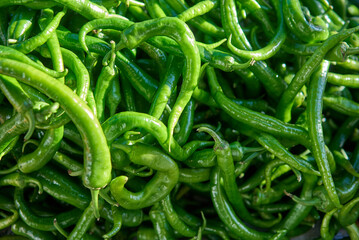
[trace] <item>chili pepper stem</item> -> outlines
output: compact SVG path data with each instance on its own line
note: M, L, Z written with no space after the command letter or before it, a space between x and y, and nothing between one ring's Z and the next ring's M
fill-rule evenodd
M16 165L8 169L4 170L0 170L0 175L5 175L13 172L17 170L18 170L18 165Z
M292 194L287 192L288 191L284 191L284 193L294 201L305 206L313 206L317 205L321 203L321 199L317 198L313 198L308 200L309 199L305 200L300 198Z
M101 218L100 217L98 202L98 197L100 189L91 189L92 205L94 209L94 214L97 219Z

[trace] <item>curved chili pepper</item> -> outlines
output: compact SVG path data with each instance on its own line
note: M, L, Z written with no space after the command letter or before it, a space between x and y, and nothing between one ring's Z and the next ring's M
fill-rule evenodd
M193 6L191 8L184 2L179 1L175 0L176 1L168 1L166 0L166 2L174 11L178 13L179 13L176 17L183 21L188 23L204 33L211 36L221 38L225 37L224 30L221 28L210 22L198 15L196 15L201 13L202 12L197 13L196 11L197 7ZM204 6L207 6L203 4L200 7Z
M238 190L238 187L235 180L235 176L233 160L231 150L229 145L226 141L222 139L212 130L208 128L202 127L197 130L206 132L212 136L215 141L214 150L217 157L217 162L218 166L221 170L221 175L223 179L223 186L226 193L229 201L234 207L236 212L241 215L242 218L250 223L259 227L267 228L277 223L277 221L272 221L270 223L253 218L250 214L246 208ZM281 218L278 219L280 222Z
M2 230L7 228L11 226L18 220L19 216L18 212L16 209L14 204L12 200L3 195L1 195L0 198L0 209L13 213L9 216L4 215L6 216L4 218L0 220L0 229Z
M130 112L121 112L108 119L102 124L102 128L106 136L108 143L111 144L117 137L130 130L136 127L141 127L154 136L165 151L168 151L169 147L167 140L167 130L165 125L159 120L147 114L142 113ZM181 148L175 140L173 140L171 146L172 151L167 153L172 157L177 160L183 161L191 155L197 149L201 147L211 146L214 142L198 141L193 141L188 143Z
M199 2L198 2L192 6L181 12L177 17L185 22L188 20L204 14L211 11L212 9L217 7L218 5L218 1L216 0L207 0ZM179 3L178 1L178 4L182 4L182 10L184 5L185 9L187 7L186 5L185 7L184 2ZM216 37L218 36L217 34Z
M315 170L311 164L307 162L302 159L297 157L292 154L287 150L285 148L281 143L272 136L268 134L264 133L258 133L251 131L251 129L245 125L244 125L238 129L243 133L253 138L268 151L286 163L290 166L303 172L320 176L320 173L316 170Z
M45 192L57 199L63 201L72 205L78 208L83 209L89 205L90 201L90 195L85 188L80 187L73 179L52 167L46 165L38 171L31 174L34 178L40 182Z
M116 50L119 50L125 47L134 48L143 41L153 36L164 35L172 38L178 43L186 58L186 69L184 73L184 77L180 93L170 114L168 122L168 141L171 145L173 138L173 131L184 108L188 103L197 84L198 80L200 65L200 57L198 49L194 42L194 36L187 26L182 22L176 18L162 18L158 20L150 20L140 23L136 23L124 30L121 36L121 42L116 45Z
M334 235L336 234L336 230L335 227L329 226L330 224L331 219L334 213L335 213L339 210L335 208L336 209L331 210L330 212L326 213L324 217L321 225L320 232L322 239L327 240L333 239Z
M46 27L41 33L25 41L20 43L13 46L17 50L26 54L31 52L36 48L42 45L51 37L52 33L56 31L56 29L59 25L62 18L66 13L67 9L65 7L64 10L58 13L50 23Z
M182 146L186 143L191 133L191 130L193 126L194 117L195 109L195 102L191 99L188 104L186 106L179 120L180 131L179 132L174 134L174 138L177 143Z
M270 239L270 234L257 231L248 227L235 215L234 211L227 200L222 191L222 187L220 185L220 171L218 167L216 167L212 170L211 179L211 197L212 201L217 213L220 218L233 233L237 237L247 239Z
M109 62L105 64L97 80L94 95L95 100L96 104L97 117L101 123L104 121L104 99L105 95L108 90L111 83L111 82L115 80L116 72L114 64L116 54L113 52L110 57ZM113 50L115 46L113 41L113 43Z
M86 68L76 54L66 49L61 48L61 52L67 67L75 73L76 79L76 93L83 101L87 100L90 84L90 77L88 72ZM38 124L37 127L44 129L59 127L65 124L71 120L63 111L59 111L58 116L53 120L48 123L42 124Z
M132 146L116 145L116 147L126 152L133 163L147 166L157 171L149 183L144 188L142 191L134 193L127 190L124 186L128 179L126 176L121 176L112 180L110 185L111 193L119 204L126 209L137 209L150 206L164 198L172 189L177 184L179 172L177 165L172 159L157 149L152 147L140 144L137 144ZM161 192L156 190L161 189Z
M27 65L12 60L0 58L0 73L11 75L24 82L40 90L54 99L54 100L59 102L78 128L84 140L84 167L83 181L85 186L89 188L94 192L98 191L98 189L106 186L109 182L111 178L111 169L110 152L106 144L96 144L100 142L106 142L103 132L97 120L84 102L68 88L54 79L43 73Z
M75 226L69 235L67 239L71 239L72 240L77 239L81 239L85 234L92 224L95 222L96 218L96 213L95 215L96 208L92 205L96 203L91 202L88 207L84 210L81 216L77 222ZM101 209L103 205L103 201L99 201L99 203L98 208Z
M14 195L15 200L15 204L18 209L21 219L29 226L39 230L46 231L50 231L57 230L53 224L54 219L56 218L58 223L63 227L67 227L72 225L76 223L79 218L81 214L81 210L76 208L69 211L61 213L56 216L50 217L42 217L35 215L24 198L24 190L16 187Z
M344 207L340 209L338 213L338 220L342 226L348 226L355 223L359 215L359 209L358 204L359 198L355 198L349 202L343 206Z
M63 136L63 129L61 126L60 129L51 129L47 130L43 138L38 147L34 152L21 156L18 160L17 166L21 172L28 173L38 170L51 160L60 146L61 141Z
M280 121L270 116L255 112L246 108L237 105L224 96L218 83L216 77L213 67L207 67L207 72L212 95L221 108L232 117L238 121L242 122L249 125L254 128L270 133L274 135L278 135L292 139L300 140L303 145L308 145L307 134L305 130L300 127L294 125L290 125Z
M114 236L120 231L122 224L122 214L117 207L113 206L112 206L111 210L112 210L113 217L113 221L114 223L112 229L104 235L103 234L103 238L110 238Z
M284 0L283 5L283 12L286 16L285 20L288 27L291 31L293 33L299 38L303 41L307 42L320 41L326 40L329 36L329 32L324 23L320 18L314 18L313 23L307 21L301 9L300 1L295 0Z
M109 88L109 92L108 90L106 97L105 104L108 108L110 113L110 116L113 116L117 111L117 109L120 103L121 103L122 97L120 89L120 82L116 79L110 84Z
M43 187L41 183L36 179L30 177L24 174L16 172L16 173L7 174L7 175L1 178L0 179L0 186L12 185L13 186L21 188L25 188L26 186L30 185L38 187L38 192L40 195L43 191Z
M177 57L170 56L167 64L166 71L161 81L161 83L156 93L153 98L153 101L150 108L149 113L151 115L157 118L160 118L171 95L178 81L181 74L183 65L178 62L182 63L182 61Z
M232 36L231 34L228 40L227 43L228 48L235 54L240 57L246 58L249 59L253 58L253 59L258 61L261 60L265 60L275 55L280 49L286 38L286 33L284 23L284 17L282 11L282 2L281 0L279 6L275 6L279 9L275 9L277 10L278 23L279 22L278 26L278 30L276 34L266 47L257 50L249 51L239 49L232 45L231 40L232 40Z
M247 50L253 50L243 31L238 21L237 12L234 1L232 0L220 0L221 18L222 22L227 38L231 35L233 36L234 46ZM267 64L258 61L249 69L256 75L263 85L268 93L275 98L279 97L284 90L285 90L286 84L278 75L279 74L274 73L272 69L268 68Z
M359 237L359 230L357 226L355 225L357 224L352 224L352 225L345 227L345 228L349 235L351 239L354 239Z
M300 223L309 213L312 207L310 206L306 206L298 203L293 206L289 212L283 220L276 228L277 229L285 229L289 231L296 228ZM313 189L317 183L318 177L312 175L306 174L303 175L304 181L304 183L302 188L300 197L303 199L311 199L312 195Z
M49 240L54 239L55 236L50 232L46 232L38 230L29 226L21 220L18 220L16 223L11 226L11 231L17 235L23 236L27 238L25 239L31 238L29 239L34 239Z
M169 195L168 195L162 200L161 201L161 205L164 212L166 216L166 218L169 223L173 228L173 229L177 231L182 235L186 237L193 237L196 235L196 231L189 226L188 226L181 220L179 216L173 208Z
M158 239L167 239L172 240L170 239L175 239L174 236L173 230L167 221L166 218L165 214L163 210L158 208L152 207L149 214L150 218L156 233Z
M305 63L296 74L294 78L283 93L278 104L277 109L277 116L286 122L290 121L291 117L291 110L293 103L293 101L298 92L309 79L309 78L315 70L317 66L321 63L326 53L341 41L349 36L359 30L359 26L351 29L344 30L336 34L329 37L313 54Z
M88 19L101 18L103 18L109 16L109 14L106 8L102 6L96 4L89 0L78 0L74 1L70 0L55 0L55 2L57 2L82 15Z

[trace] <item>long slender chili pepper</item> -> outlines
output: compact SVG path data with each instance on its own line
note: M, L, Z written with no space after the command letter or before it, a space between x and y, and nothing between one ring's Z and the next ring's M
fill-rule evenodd
M326 78L329 67L329 62L324 61L317 72L313 76L310 83L308 97L308 130L313 146L312 150L320 172L321 173L324 185L328 193L336 207L340 208L341 205L338 197L330 170L330 168L324 143L324 139L321 121L322 105L322 100L323 94L325 87L326 82Z
M122 99L122 97L120 87L120 83L117 78L113 80L109 87L109 91L107 93L106 97L105 104L108 108L110 113L110 116L113 116L117 111L118 106L120 103Z
M238 21L237 12L234 1L232 0L221 0L220 3L222 24L224 28L227 37L229 38L230 35L232 35L234 41L234 45L238 48L248 50L253 50L243 31ZM263 62L257 61L250 69L259 79L265 88L269 95L275 98L279 97L285 89L286 83L277 75L279 74L274 73L272 69L268 68L267 64Z
M311 166L311 164L297 157L296 157L283 147L279 141L272 136L268 134L264 133L258 133L258 134L250 130L250 128L245 125L242 126L244 127L237 127L240 131L249 136L253 138L267 150L286 163L292 167L306 173L315 175L320 176L320 173Z
M15 200L15 204L19 211L20 216L23 221L29 226L39 230L46 231L52 231L56 229L53 224L54 219L56 218L59 224L63 227L67 227L72 225L76 223L79 218L81 214L81 210L75 208L67 212L64 212L52 217L42 217L35 215L24 198L24 190L16 187L14 196Z
M61 52L67 67L75 73L76 79L76 93L82 100L86 101L88 95L90 84L90 77L88 72L86 68L77 55L70 51L64 48L61 48ZM54 119L50 121L50 123L47 122L37 125L38 128L47 129L52 128L59 127L65 124L71 120L63 111L59 111L58 116Z
M38 187L39 190L37 191L41 194L43 192L43 188L41 183L36 179L30 177L21 173L16 172L16 173L7 174L7 175L1 178L0 179L0 186L12 185L13 186L20 188L24 188L27 186L34 186Z
M325 25L324 21L319 18L314 18L312 22L308 22L305 17L301 9L300 1L296 0L284 0L283 8L283 12L286 16L285 20L288 27L295 35L303 41L307 42L320 41L326 40L329 36L329 32Z
M121 42L116 45L116 50L119 50L125 47L132 48L136 47L142 42L153 36L164 35L173 38L180 46L186 58L186 68L184 72L184 77L180 93L170 114L168 122L168 138L169 146L172 142L174 129L183 110L189 101L197 84L199 75L200 63L200 57L198 49L194 42L194 36L187 26L182 22L176 18L162 18L158 20L150 20L140 23L136 23L124 30L121 36Z
M85 209L89 204L91 199L89 192L86 191L86 188L80 187L72 178L51 166L46 165L38 171L31 174L31 175L40 182L45 192L57 199L63 201L76 207L80 209Z
M109 63L106 63L106 66L104 66L96 83L96 85L94 95L96 104L97 116L100 122L104 121L104 100L105 95L108 90L111 83L111 82L115 80L116 72L114 64L116 54L113 52L109 61ZM114 48L114 42L113 44L113 50Z
M186 22L188 20L193 18L197 16L203 15L208 12L210 12L214 7L215 9L218 5L218 1L216 0L207 0L199 2L183 11L179 14L176 16L180 19ZM216 37L218 36L220 35L216 35Z
M158 239L168 239L170 240L175 239L174 236L173 230L169 224L166 218L164 211L160 208L156 207L152 207L149 214L150 218L157 235Z
M12 215L6 217L0 220L0 229L2 230L7 228L11 226L18 220L19 216L18 212L12 200L11 200L5 196L2 195L0 198L0 209L7 211L12 213Z
M324 97L323 95L323 100L324 106L325 106L345 115L351 116L354 117L358 117L359 115L359 104L356 102L344 97L332 95L325 95Z
M193 237L196 235L196 231L189 226L188 226L181 220L179 216L173 208L169 194L161 201L161 205L166 216L166 218L170 225L182 235L186 237Z
M163 79L161 80L161 84L157 90L157 91L153 99L149 112L149 114L157 118L160 118L171 95L179 79L180 75L182 71L182 64L179 64L180 59L177 57L170 56L166 70L167 70L164 75Z
M155 137L164 150L172 157L177 160L182 161L188 158L195 150L199 148L213 145L213 142L203 141L193 141L188 143L181 148L176 141L172 141L171 147L172 151L170 152L168 151L169 147L167 140L167 130L165 125L159 120L147 114L134 112L122 112L115 115L107 120L102 124L102 128L109 144L112 144L117 137L130 130L134 128L139 127L144 129Z
M2 57L9 58L15 60L17 60L30 65L56 78L62 77L66 75L67 71L59 72L45 67L40 65L33 61L24 54L12 48L0 45L0 56Z
M168 1L166 0L166 2L175 12L180 13L177 17L177 18L192 25L204 33L211 36L221 38L225 37L224 31L223 29L208 21L200 16L194 14L199 14L194 11L197 7L192 7L192 12L188 5L184 2L176 0L172 1ZM185 13L183 12L186 11Z
M218 104L225 112L238 121L246 123L252 127L272 134L281 136L289 138L294 140L300 141L304 145L308 145L307 134L305 130L297 126L287 124L277 119L248 109L240 106L234 103L224 96L222 90L217 81L215 73L213 67L207 67L207 71L211 94Z
M359 27L355 27L350 29L344 30L328 38L314 53L305 63L296 74L294 78L291 82L288 87L283 93L278 104L277 109L277 116L286 122L289 122L291 118L291 111L294 99L298 92L309 79L309 78L315 70L317 66L321 63L326 53L338 43L352 34L357 31L359 31Z
M18 161L17 165L20 171L25 173L29 173L38 170L50 161L60 147L60 143L62 139L63 135L63 127L60 127L60 129L49 129L45 134L37 149L33 152L22 156Z
M328 75L327 81L332 84L345 86L355 88L359 88L359 77L356 75L346 75L335 73L333 73L329 72Z
M85 171L82 177L85 186L91 189L95 196L98 189L106 186L109 182L111 178L111 167L110 152L107 146L105 137L99 123L89 108L83 101L66 86L53 79L46 74L39 71L25 64L12 60L1 58L0 61L0 73L10 75L17 78L17 79L38 89L50 96L56 101L58 101L66 112L74 122L83 138L84 146L84 169ZM100 142L105 144L97 144Z
M282 11L282 4L279 4L277 11L277 15L279 23L278 30L276 34L273 38L268 44L267 46L261 49L252 51L248 51L239 49L232 45L231 41L232 37L232 35L231 34L228 40L227 43L228 48L235 54L240 57L246 58L249 59L253 58L255 60L265 60L275 55L280 49L286 38L286 33L284 23L284 17ZM281 0L280 3L282 2Z
M106 8L102 6L96 4L89 0L74 0L76 1L68 0L58 0L54 1L57 2L63 5L68 7L68 8L77 12L89 19L99 18L103 18L109 16L109 14Z
M271 236L266 233L259 232L246 226L235 214L233 210L225 196L222 191L223 191L220 182L220 176L221 176L219 168L215 167L212 171L211 178L211 197L215 208L217 213L220 218L233 233L236 237L240 238L249 239L267 239Z
M307 206L297 203L290 211L288 214L283 220L277 227L277 229L286 229L289 231L296 228L300 223L309 213L312 207L311 206ZM312 197L313 188L316 184L318 178L314 176L308 174L304 174L304 183L301 192L301 196L299 196L303 199L311 199Z
M56 31L56 29L59 25L62 18L66 13L67 9L65 7L64 10L58 13L50 23L46 27L41 33L25 41L15 45L13 47L21 52L26 54L31 52L36 48L42 45L51 37L52 33Z
M29 239L27 238L34 239L49 240L54 239L55 236L50 232L47 232L41 231L31 227L21 220L19 220L11 226L11 231L15 234L17 235L27 237L24 239ZM16 240L18 239L13 239Z
M278 220L267 222L256 219L250 216L250 214L246 208L238 190L238 187L235 180L235 174L233 160L231 150L229 145L226 141L222 139L212 130L208 128L202 127L197 130L202 131L209 133L214 139L215 143L214 147L217 158L217 164L221 171L221 175L223 179L223 186L229 201L233 206L238 214L240 214L243 219L256 226L264 228L268 228L276 224L276 223L282 219L279 216Z
M333 238L335 234L335 228L331 226L330 225L331 219L334 214L339 210L335 208L336 209L331 210L330 212L326 213L323 219L320 230L320 234L322 238L322 239L327 240L333 239Z
M82 238L90 227L95 221L96 220L95 215L95 210L93 206L93 204L95 203L91 202L88 207L84 210L80 218L77 222L76 225L73 229L69 235L67 239L75 240L80 239ZM98 207L101 209L103 205L103 203L101 200Z

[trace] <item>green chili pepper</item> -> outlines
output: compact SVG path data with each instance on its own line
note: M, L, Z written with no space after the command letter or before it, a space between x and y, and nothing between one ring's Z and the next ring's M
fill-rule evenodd
M133 163L147 166L153 169L157 170L157 172L143 190L139 192L133 193L127 190L124 186L128 179L126 176L121 176L112 180L111 185L111 193L119 204L126 209L137 209L150 206L164 198L172 189L178 181L178 176L179 174L177 165L172 159L155 148L148 146L139 144L131 146L119 145L115 146L126 152ZM161 189L161 192L156 190Z
M29 124L29 128L27 133L25 136L25 140L29 139L33 133L35 128L35 117L33 111L33 104L31 100L23 90L19 84L14 78L6 76L0 75L0 88L9 101L13 106L17 112L24 116Z
M49 240L54 239L55 236L50 232L46 232L38 230L29 226L21 220L20 220L11 226L11 231L16 234L22 236L26 237L27 240L29 238L34 239Z
M53 224L54 219L56 218L58 223L63 227L67 227L72 225L76 223L79 218L81 214L81 210L75 208L67 212L64 212L52 217L42 217L35 215L31 209L25 201L24 196L24 190L16 187L14 196L15 200L15 204L18 209L21 219L29 226L39 230L46 231L50 231L57 230Z
M74 122L85 140L84 143L84 148L90 152L85 152L84 161L84 167L85 171L82 177L83 177L84 185L89 188L95 193L94 198L99 188L102 188L106 186L110 180L111 169L110 152L106 144L94 144L100 142L106 142L102 129L98 128L100 125L84 102L72 92L69 88L53 79L52 82L50 77L43 73L24 64L11 60L2 58L0 61L0 71L3 75L5 73L16 77L20 80L39 89L49 95L55 100L59 102Z
M235 214L233 210L228 201L224 195L222 188L220 185L220 171L218 167L215 167L212 172L211 177L211 197L215 208L217 213L220 218L233 233L236 237L248 239L267 239L271 236L267 233L259 232L246 226Z
M286 122L290 121L291 117L290 114L294 98L299 91L308 80L316 68L322 61L325 54L337 44L341 41L349 36L359 30L359 26L355 28L347 29L329 37L314 53L305 63L300 69L288 87L283 94L278 104L277 111L277 116L282 119Z

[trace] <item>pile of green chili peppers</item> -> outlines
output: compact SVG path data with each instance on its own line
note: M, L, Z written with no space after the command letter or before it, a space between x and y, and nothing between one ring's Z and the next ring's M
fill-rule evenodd
M77 0L0 0L0 240L37 239L105 239L162 240L170 239L213 240L284 240L305 234L315 227L320 228L317 239L332 240L339 232L345 232L348 239L359 240L359 38L359 0Z

